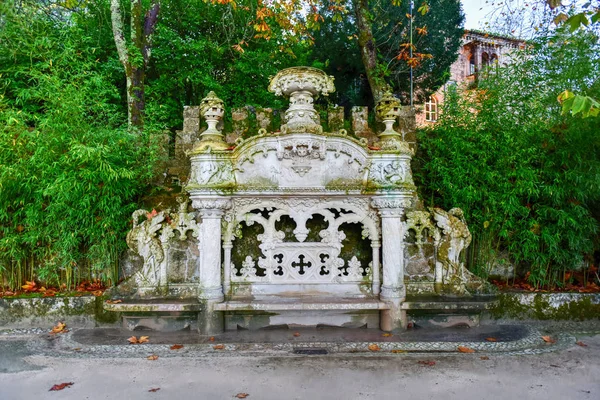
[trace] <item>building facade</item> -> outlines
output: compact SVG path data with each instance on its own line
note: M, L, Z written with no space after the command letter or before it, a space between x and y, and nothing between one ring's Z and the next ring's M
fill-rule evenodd
M467 30L463 37L458 58L450 67L450 79L435 93L424 104L416 106L417 126L424 126L435 123L438 119L446 90L452 85L456 85L462 89L467 90L475 85L480 74L485 72L487 68L496 65L506 65L511 62L511 58L514 51L525 47L525 41L497 35L489 34L481 31Z

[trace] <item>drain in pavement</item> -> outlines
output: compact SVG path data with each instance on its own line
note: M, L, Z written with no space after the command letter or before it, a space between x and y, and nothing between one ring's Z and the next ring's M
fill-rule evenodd
M293 354L310 355L324 355L328 354L328 350L324 348L294 348L293 350Z

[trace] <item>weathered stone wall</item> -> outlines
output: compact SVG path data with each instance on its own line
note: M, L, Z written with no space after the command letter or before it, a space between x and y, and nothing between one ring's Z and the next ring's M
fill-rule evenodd
M52 327L59 321L65 322L67 326L88 327L94 327L100 324L111 324L117 321L117 313L108 313L103 310L102 305L104 298L92 296L83 296L79 297L63 297L0 299L0 327L13 328Z
M533 320L581 320L600 319L600 294L596 293L592 294L578 293L532 293L508 292L498 294L499 304L490 311L493 318L500 319Z

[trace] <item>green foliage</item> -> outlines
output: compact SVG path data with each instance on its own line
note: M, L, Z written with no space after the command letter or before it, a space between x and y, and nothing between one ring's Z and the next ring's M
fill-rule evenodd
M432 0L425 3L429 8L424 15L415 10L413 22L415 53L428 54L433 58L423 58L419 66L414 69L415 94L418 102L424 99L444 84L448 79L450 66L456 59L464 31L463 27L464 17L459 0ZM371 104L372 100L358 45L358 32L353 18L346 16L340 21L333 20L336 13L321 12L325 18L320 30L314 33L315 41L310 58L314 62L326 62L325 70L336 78L337 94L332 95L332 99L342 106ZM379 59L379 66L383 69L388 82L404 103L408 105L410 94L410 69L406 60L396 58L410 41L409 19L406 14L410 12L410 1L403 1L397 6L387 0L371 2L370 6L373 17L373 33L375 37ZM326 1L323 8L329 7Z
M514 63L498 70L479 82L478 90L459 95L455 92L448 93L442 115L437 125L420 133L419 177L426 186L424 197L431 204L448 208L456 206L463 208L474 237L471 253L472 268L486 270L489 261L504 249L521 268L521 272L529 271L529 280L536 285L562 283L564 271L591 262L599 222L593 215L600 201L600 121L596 118L582 119L563 113L555 98L566 88L596 98L600 90L600 67L597 37L591 33L569 34L560 29L554 36L538 40L529 49L517 55Z
M65 282L68 286L82 279L98 278L107 281L114 279L118 255L122 250L131 212L136 209L136 200L152 177L158 154L158 147L151 129L141 135L133 135L120 127L125 123L118 90L98 66L94 48L87 47L92 39L78 26L49 16L32 7L3 8L3 27L0 31L0 74L2 78L0 89L0 286L18 287L24 278L35 279L54 285Z

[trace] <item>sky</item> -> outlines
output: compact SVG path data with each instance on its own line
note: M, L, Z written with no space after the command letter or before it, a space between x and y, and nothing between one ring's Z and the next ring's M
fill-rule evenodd
M483 29L479 22L484 20L486 16L492 9L490 5L490 1L486 2L486 0L461 0L463 7L464 12L466 16L465 27L467 29Z

